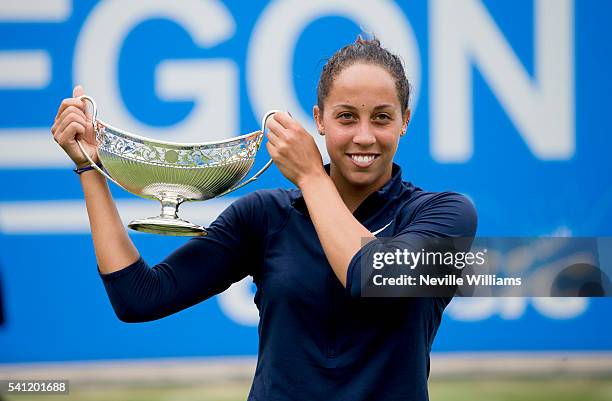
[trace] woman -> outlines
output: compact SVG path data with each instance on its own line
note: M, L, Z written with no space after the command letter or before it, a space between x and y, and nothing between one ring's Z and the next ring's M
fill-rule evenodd
M424 238L474 236L477 216L471 203L456 193L428 193L402 180L400 168L392 162L401 136L406 132L409 119L409 86L400 59L386 50L376 41L359 40L339 50L327 63L320 78L314 116L320 134L325 136L331 163L325 167L312 137L287 113L276 113L269 123L267 150L280 170L298 189L256 191L236 201L213 222L206 237L193 238L152 269L145 263L126 234L103 176L89 170L80 174L90 220L99 271L113 306L121 321L136 322L157 319L196 304L220 292L250 274L258 287L254 300L260 312L258 364L248 400L426 400L430 349L444 309L451 298L360 298L360 262L366 247L363 243L375 238L374 233L418 250ZM84 104L76 98L84 93L81 87L76 87L72 98L63 101L52 129L54 137L80 169L88 164L74 141L78 136L88 143L88 151L94 155L93 135Z

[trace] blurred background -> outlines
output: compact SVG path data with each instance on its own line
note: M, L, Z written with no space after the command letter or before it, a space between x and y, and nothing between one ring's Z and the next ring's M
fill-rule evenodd
M260 119L268 109L285 109L315 134L311 117L319 74L328 57L362 33L374 36L403 58L412 87L412 120L396 156L405 180L430 191L451 189L469 195L479 212L479 236L612 236L611 134L612 2L593 0L360 0L281 0L277 1L157 0L0 0L0 317L0 378L59 378L71 380L71 395L56 399L245 400L257 351L257 314L250 280L238 283L221 295L161 321L128 325L116 319L98 276L79 180L49 132L59 104L80 83L97 102L101 120L141 135L181 142L198 142L227 138L259 129ZM603 298L506 298L454 299L446 311L432 351L431 400L491 399L502 400L612 400L612 300ZM292 186L274 166L256 182L222 199L181 206L181 217L207 225L235 198L256 189ZM132 237L146 261L154 265L186 239L133 233ZM159 214L155 202L141 200L111 185L123 218L127 221ZM268 160L264 148L257 156L256 169Z

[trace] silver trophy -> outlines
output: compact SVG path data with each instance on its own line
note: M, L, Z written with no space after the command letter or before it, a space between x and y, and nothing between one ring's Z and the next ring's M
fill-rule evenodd
M158 200L161 204L161 212L159 216L135 220L129 223L128 227L137 231L176 236L203 236L207 234L205 227L178 218L178 208L181 203L192 201L202 201L221 196L238 189L255 180L273 163L271 159L256 173L250 178L241 182L253 166L256 154L262 143L266 122L276 111L267 112L262 121L261 130L226 140L197 143L177 143L146 138L115 128L97 118L97 107L95 102L90 96L81 96L82 100L90 101L92 108L92 119L97 145L97 151L101 166L96 165L77 139L77 144L92 166L107 178L123 189L140 197Z

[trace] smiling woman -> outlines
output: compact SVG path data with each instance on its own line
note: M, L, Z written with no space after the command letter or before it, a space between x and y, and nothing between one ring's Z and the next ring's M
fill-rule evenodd
M393 161L401 135L406 131L409 118L409 86L400 60L377 42L360 39L338 51L324 67L318 90L319 100L313 111L319 131L325 136L331 163L325 167L312 136L287 113L277 113L268 123L268 151L283 175L298 187L294 189L260 190L243 197L226 209L208 229L208 236L193 238L151 269L126 234L105 180L92 169L79 174L85 196L100 275L117 316L126 323L159 319L210 298L250 274L258 288L254 299L260 314L258 362L248 400L428 400L429 353L449 297L382 299L361 297L361 262L379 234L390 237L392 249L420 250L431 237L472 237L476 229L476 213L468 199L454 192L430 193L402 180L401 168ZM85 93L77 86L72 97L62 103L52 129L55 139L79 167L86 161L74 142L76 137L87 143L88 151L96 150L87 110L77 97Z
M341 283L345 286L348 264L362 245L363 239L375 237L351 215L365 199L391 179L393 162L400 138L406 131L410 115L409 102L409 84L399 58L380 46L377 40L366 41L359 37L355 43L338 51L324 67L317 90L318 100L313 112L319 133L326 136L326 146L331 160L328 176L322 167L319 154L310 135L286 113L278 113L269 124L270 130L268 148L272 157L284 175L301 189L310 214L330 264Z

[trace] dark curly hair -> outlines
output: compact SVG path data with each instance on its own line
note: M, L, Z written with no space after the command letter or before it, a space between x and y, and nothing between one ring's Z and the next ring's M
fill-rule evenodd
M389 72L395 81L398 96L403 115L409 107L410 85L405 73L401 59L396 55L381 46L380 41L376 38L369 40L363 39L360 34L355 42L340 49L328 60L322 70L317 89L317 105L323 112L323 104L328 95L335 78L341 71L348 67L357 63L366 63L381 66Z

